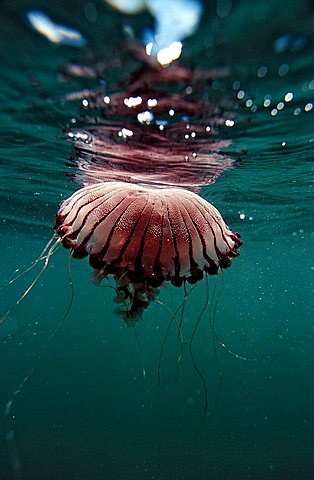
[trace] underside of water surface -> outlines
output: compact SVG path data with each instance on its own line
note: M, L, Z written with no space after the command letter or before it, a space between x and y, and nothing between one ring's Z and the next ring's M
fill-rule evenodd
M4 479L119 479L312 479L314 467L312 454L314 427L313 350L313 175L314 11L311 1L177 1L161 8L155 0L126 2L98 1L13 2L6 1L1 6L0 160L1 164L1 280L4 285L39 258L31 271L1 290L1 315L15 306L0 327L0 407L3 412L15 389L35 364L35 369L14 400L11 418L5 417L0 450L0 470ZM38 257L54 232L55 217L60 205L81 188L100 189L109 183L130 185L135 206L143 204L136 198L143 194L150 216L145 225L148 233L154 220L177 227L171 237L174 261L155 283L151 280L158 270L150 261L138 266L138 272L150 279L151 297L135 323L126 324L114 312L131 292L124 284L132 269L123 256L129 247L125 240L109 268L94 258L94 286L87 258L76 260L57 243L49 256L48 268L15 309L16 302L31 284L51 247ZM195 251L216 254L215 276L209 258L194 266L191 234L184 250L191 263L184 264L182 236L191 229L199 235L198 216L190 218L178 200L183 197L217 208L231 236L239 232L243 243L230 268L223 270L239 246L236 236L221 259L214 244L203 246L200 236ZM149 258L168 258L161 241L144 234L138 250ZM90 258L93 236L78 239L73 230L67 239L70 252ZM101 259L112 258L118 247L109 241ZM147 301L147 290L135 275L142 303ZM46 342L67 313L66 319L45 349ZM87 220L76 203L77 220ZM126 222L129 234L140 229ZM163 66L171 54L180 57ZM113 275L120 274L118 288ZM156 245L149 252L143 245ZM111 239L118 230L115 222ZM169 22L179 12L176 22Z

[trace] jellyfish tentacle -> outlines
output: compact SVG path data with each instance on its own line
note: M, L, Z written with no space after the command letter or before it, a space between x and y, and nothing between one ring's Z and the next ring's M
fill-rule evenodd
M219 300L221 293L222 289L222 285L221 285L219 293L214 305L212 313L210 310L209 319L209 325L213 335L215 341L225 350L233 357L244 361L256 361L260 360L256 357L251 357L244 355L238 354L240 353L235 352L224 342L221 339L218 335L215 329L216 317L216 316ZM221 268L222 275L223 277L223 271ZM211 318L213 318L213 321L211 321Z
M193 367L200 379L203 387L204 393L204 406L203 411L207 413L208 405L208 389L206 380L197 363L194 355L193 348L193 343L198 329L203 316L208 306L209 298L209 293L205 299L204 304L201 311L198 316L197 320L196 320L192 334L190 338L189 347L189 352L191 360Z
M50 248L44 258L44 263L42 267L39 272L30 284L19 298L12 307L9 308L6 312L0 319L0 326L6 319L15 309L26 297L32 290L42 275L46 270L49 264L50 259L53 254L61 242L61 238L57 238L55 242Z
M13 426L13 416L12 411L14 406L14 402L16 398L21 392L32 376L35 369L46 350L49 345L59 330L63 325L69 314L73 304L74 298L74 285L70 265L71 256L69 254L68 261L68 270L70 290L70 300L66 310L63 316L37 354L30 367L23 378L15 388L10 399L6 403L4 411L4 416L5 440L9 454L12 470L17 480L22 480L21 463L19 457L18 450L15 438L15 432ZM52 248L56 248L59 243L55 243L50 249L47 255L48 261L53 252Z
M168 326L165 333L160 352L157 371L158 383L160 383L160 378L161 364L163 356L165 346L168 336L171 327L174 320L175 320L178 313L182 308L183 304L187 299L196 286L197 285L193 285L193 287L191 288L187 294L186 299L183 300L177 308L173 314L172 312L168 306L164 304L159 300L156 302L160 304L170 312L171 316ZM179 329L179 324L177 321L177 325Z
M4 284L0 287L1 288L6 288L33 269L38 263L44 260L46 260L47 256L46 253L48 249L53 241L53 240L57 239L57 235L54 233L52 237L49 240L44 248L41 252L39 256L34 260L31 263L26 269L21 272L20 273L20 268L17 268L9 280Z
M187 292L186 287L186 281L184 281L184 297L181 306L180 320L177 322L178 332L178 339L180 343L180 350L177 359L177 373L176 371L177 381L179 378L180 369L181 361L183 356L184 348L185 343L182 330L182 325L184 317L185 308L188 297L196 285L195 285L191 288L189 292Z
M215 396L211 406L210 411L207 415L208 417L212 417L218 402L222 389L222 375L223 373L220 365L217 348L217 342L214 335L212 335L213 340L214 352L215 360L218 372L218 384ZM214 305L218 304L222 291L223 275L220 277L218 277L215 283L212 295L212 299L216 299ZM209 299L209 290L208 275L205 275L205 289L206 293L205 297L208 305ZM222 278L217 298L216 296L216 291L218 283L221 277ZM210 322L212 308L213 302L211 302L209 312L209 320ZM214 330L215 328L215 317L212 323Z

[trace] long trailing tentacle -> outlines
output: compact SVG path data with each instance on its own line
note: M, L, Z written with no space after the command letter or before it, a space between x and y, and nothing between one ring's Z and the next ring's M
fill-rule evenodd
M209 291L207 288L204 304L195 324L190 340L189 345L189 352L190 356L193 366L201 381L203 387L204 393L204 412L206 412L208 408L208 389L206 381L204 376L197 364L194 356L193 349L193 343L199 326L202 318L208 306L209 300Z
M180 319L178 323L178 339L180 343L180 350L177 359L177 379L179 379L179 374L181 362L184 350L184 339L182 329L182 327L184 316L185 307L188 296L186 288L186 282L184 282L184 297L182 303L181 311L180 315Z
M177 313L181 307L180 307L173 313L169 307L165 304L159 300L157 298L156 302L164 307L168 312L172 316L169 318L171 318L165 333L161 348L158 362L157 373L158 382L160 385L160 378L161 364L165 346L168 335L172 324L174 320Z
M11 306L1 318L0 316L0 326L6 319L15 309L25 298L29 294L49 265L49 261L51 257L61 242L61 238L57 238L55 242L49 249L47 253L44 257L44 263L42 267L39 272L30 284L19 298L12 307ZM34 267L30 266L29 270ZM24 272L23 273L18 276L21 276ZM14 281L13 279L11 283ZM38 263L37 262L34 266Z
M222 377L223 373L220 365L217 348L217 342L215 337L213 333L215 330L215 316L219 300L221 295L223 282L223 274L221 277L218 277L215 283L212 295L212 301L210 304L209 317L209 321L212 325L212 329L214 352L215 360L218 372L218 384L214 400L211 408L209 414L208 412L208 417L213 415L218 402L219 397L221 393L222 387ZM206 297L209 298L209 292L208 275L206 275L205 279ZM216 296L216 292L219 281L220 281L218 296ZM214 316L212 316L212 307L214 304Z
M276 358L284 354L289 352L295 348L301 347L314 338L314 325L312 328L312 332L305 338L290 344L288 347L281 350L277 352L270 354L254 356L244 355L238 353L233 350L223 341L221 339L217 333L215 328L217 307L218 307L219 297L221 293L221 286L220 288L220 292L218 297L214 305L213 311L214 312L210 313L209 322L215 341L229 354L233 357L240 360L252 362L265 361ZM224 273L221 269L222 276L223 278Z
M252 362L265 361L276 358L284 354L289 352L295 348L301 347L314 338L314 327L312 327L312 332L305 338L301 340L295 342L291 344L287 347L275 353L255 356L245 355L236 352L232 349L229 346L226 342L222 341L220 337L216 331L216 317L217 309L222 288L222 283L220 286L220 290L213 307L209 314L209 323L213 336L214 340L229 354L233 357L239 360ZM224 274L223 270L221 270L222 278ZM222 372L220 370L220 376L222 376Z
M20 394L22 390L31 377L38 363L49 345L59 330L63 325L71 310L74 299L74 286L70 266L71 255L69 253L68 270L70 290L70 300L66 310L63 316L54 329L47 340L37 354L32 364L26 374L21 381L16 387L11 397L6 403L4 411L5 439L10 461L11 469L13 477L13 480L23 480L22 466L19 455L17 443L15 437L15 433L12 422L13 418L12 411L16 397ZM48 261L53 251L51 246L52 252L47 254Z
M160 383L160 376L161 364L163 356L165 346L173 321L175 320L178 313L183 307L183 305L187 300L189 296L192 292L196 286L196 284L194 284L192 288L189 291L184 299L173 314L171 310L168 306L159 300L155 300L157 301L155 302L160 304L170 313L171 317L170 321L166 330L162 344L159 357L158 365L157 369L158 383ZM178 329L182 328L181 327L180 324L180 320L177 324Z
M47 256L46 253L50 246L53 241L57 238L55 233L49 240L44 248L38 257L33 261L31 263L26 269L21 272L20 273L20 268L17 268L9 280L3 284L0 288L5 288L7 287L23 276L31 270L40 262L44 260L46 260Z
M226 343L222 341L220 337L218 335L215 328L217 310L222 289L222 284L221 284L219 293L216 299L214 304L213 309L210 310L209 317L209 325L211 329L214 338L216 342L232 356L235 358L245 361L256 361L260 360L256 357L253 357L245 356L233 351ZM222 275L222 279L223 277L223 271L221 269Z

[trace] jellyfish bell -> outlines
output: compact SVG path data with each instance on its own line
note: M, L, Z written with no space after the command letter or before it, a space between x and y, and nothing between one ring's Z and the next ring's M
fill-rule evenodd
M241 243L237 233L229 229L216 208L193 192L178 188L159 188L120 182L104 182L85 187L79 190L61 204L55 223L55 231L64 247L70 249L72 257L77 258L89 257L90 264L94 270L94 280L98 282L112 274L116 284L116 302L122 306L120 312L131 320L139 317L158 293L158 288L167 281L178 287L186 281L193 284L202 279L205 272L211 275L216 274L219 268L229 267L231 258L238 255L237 250Z

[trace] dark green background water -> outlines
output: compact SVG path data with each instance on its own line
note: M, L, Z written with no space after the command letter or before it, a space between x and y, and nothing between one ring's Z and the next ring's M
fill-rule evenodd
M216 87L236 99L239 88L245 90L245 101L251 98L258 111L245 107L237 113L243 122L223 133L236 141L233 150L247 150L240 163L202 193L217 206L230 226L241 233L244 242L240 256L225 273L216 318L216 330L220 338L235 351L258 361L237 360L218 346L218 370L208 319L204 318L194 343L194 352L209 388L209 416L203 415L203 390L188 354L184 353L178 380L176 376L177 356L180 350L176 328L172 328L166 345L161 371L161 385L157 381L158 358L170 316L160 304L153 304L137 327L142 355L132 330L113 314L112 291L95 287L90 280L90 268L86 261L71 262L76 295L69 317L41 357L31 378L14 403L14 426L25 480L147 479L192 480L215 479L314 479L314 422L313 253L313 111L303 109L314 97L313 45L314 11L310 1L234 1L229 15L221 20L215 15L215 2L209 3L198 33L186 44L185 60L203 67L230 65L232 77ZM64 173L72 147L62 140L62 129L71 118L80 118L80 105L60 102L59 97L68 91L98 84L84 80L65 83L58 81L58 70L69 61L101 56L109 62L115 54L121 26L126 20L97 1L98 21L92 24L84 16L84 2L14 2L7 0L1 3L0 26L1 219L1 276L4 282L16 268L30 264L53 233L51 227L58 204L78 187ZM52 259L49 269L29 297L17 308L0 331L0 407L1 411L66 309L70 298L66 251L59 251ZM56 19L81 30L91 42L89 52L67 47L56 48L26 26L22 16L27 8L40 7ZM205 285L199 284L188 299L184 319L184 328L188 339L205 298ZM276 54L272 44L280 35L303 36L304 46ZM27 278L1 291L1 312L14 302L27 284ZM164 288L159 298L174 310L183 298L182 289ZM0 479L10 479L11 475L1 427L0 458ZM288 91L295 95L275 117L269 113ZM149 20L143 15L127 20L139 30ZM266 94L272 95L272 108L262 106ZM262 65L269 69L262 79L256 74ZM106 79L114 85L114 73L108 73ZM223 383L217 397L220 368ZM208 279L212 293L216 279ZM146 378L142 378L142 361L146 370Z

